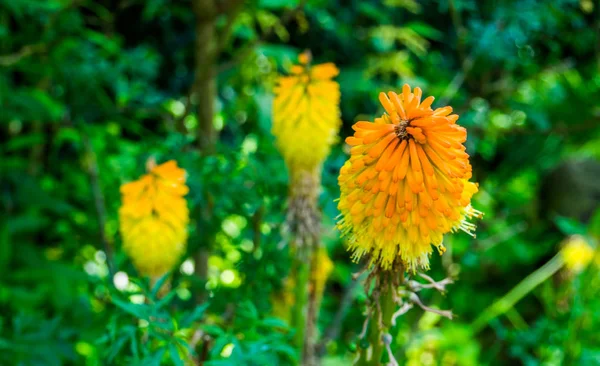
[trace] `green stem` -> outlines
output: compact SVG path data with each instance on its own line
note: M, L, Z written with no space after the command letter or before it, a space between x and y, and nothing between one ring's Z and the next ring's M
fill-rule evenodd
M317 271L322 270L319 266L318 257L320 243L317 242L311 249L309 261L310 265L309 270L308 289L309 289L306 308L307 312L304 338L302 356L303 365L308 366L314 366L319 364L316 357L317 337L317 326L319 311L321 291L318 287L316 277L317 279Z
M539 285L556 273L565 264L560 253L559 253L544 265L524 279L505 295L494 303L481 313L479 317L474 321L471 328L473 333L477 333L483 329L489 322L499 316L504 314L508 311L519 301Z
M290 324L296 331L294 342L295 346L301 351L301 364L310 366L316 363L314 359L315 351L315 333L318 312L314 288L311 294L311 268L313 264L314 255L319 245L320 227L321 216L318 207L317 200L320 183L320 168L308 171L302 170L297 171L291 170L290 201L288 211L288 222L291 227L295 242L290 245L292 259L292 276L294 288L294 304L291 310L290 319Z
M294 260L293 267L292 278L294 278L294 305L292 309L291 320L291 325L296 331L294 341L297 348L303 351L306 328L308 297L308 289L310 277L310 260L309 249L306 245L297 249L295 255L293 255Z
M393 271L387 271L381 272L376 287L371 295L371 303L373 307L370 316L367 337L368 346L360 349L359 357L355 363L356 366L364 366L381 365L381 359L384 352L384 346L383 339L384 335L388 334L392 326L392 317L396 308L396 304L394 300L393 291L397 290L394 286L393 276L399 276L400 281L395 283L403 283L404 271L402 267L399 272Z

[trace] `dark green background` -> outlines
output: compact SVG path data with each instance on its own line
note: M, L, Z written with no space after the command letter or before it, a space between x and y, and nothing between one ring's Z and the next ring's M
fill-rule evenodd
M452 105L469 134L467 146L480 189L472 204L485 213L474 240L462 233L446 237L447 254L432 257L431 277L440 279L449 274L458 278L445 297L429 291L421 296L426 303L455 311L456 320L439 319L416 308L402 318L394 336L396 359L407 365L600 365L600 278L595 265L575 277L561 270L479 334L471 333L470 323L491 304L559 252L559 243L571 234L584 234L593 245L600 235L600 107L600 5L597 1L399 0L371 1L247 1L231 11L227 0L214 19L218 35L232 31L213 60L194 61L197 19L188 0L0 0L0 363L10 365L84 365L180 364L187 355L211 365L260 365L293 364L298 358L285 322L272 317L270 300L288 271L289 260L281 227L285 214L287 174L270 133L272 92L276 74L287 69L303 49L311 49L315 62L334 62L340 69L342 124L340 141L351 132L352 122L382 114L377 98L379 91L398 90L406 82L437 98L434 106ZM150 155L162 162L174 158L189 174L191 220L188 257L209 249L208 279L175 270L171 293L160 301L121 252L118 230L119 186L140 176ZM319 328L327 333L344 298L351 300L336 335L323 347L325 365L346 365L357 346L365 297L360 287L351 287L351 273L356 270L334 228L337 171L347 156L338 142L323 168L324 243L335 264L324 298ZM220 136L212 152L201 142L207 132L200 117L207 107L193 90L194 75L204 74L206 65L215 71L216 87L213 124ZM114 246L114 270L126 272L131 283L127 291L115 290L108 275L104 245ZM130 294L144 292L149 303L133 304ZM190 350L189 340L201 336Z

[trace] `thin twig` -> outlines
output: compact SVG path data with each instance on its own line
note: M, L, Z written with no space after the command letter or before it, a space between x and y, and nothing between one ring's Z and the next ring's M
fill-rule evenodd
M528 224L524 222L520 222L494 235L488 237L482 240L478 240L478 249L482 251L487 251L499 244L505 242L528 229Z
M368 270L368 266L365 266L357 272L353 273L352 274L352 280L356 281L357 280Z
M479 50L475 49L467 57L462 64L461 70L456 74L446 89L442 94L439 105L444 106L454 97L464 82L468 74L471 70L474 64L475 58Z
M355 289L362 279L360 278L364 272L354 279L347 285L345 289L337 311L335 314L331 323L325 331L324 335L317 348L318 355L321 356L325 354L327 342L337 338L340 332L342 323L355 298ZM368 324L368 316L363 331L366 335L366 324Z
M370 318L370 313L372 312L368 311L365 317L365 321L363 323L362 329L359 335L358 334L358 339L362 339L361 340L365 338L367 330L368 330L368 326Z
M6 67L11 66L18 63L23 59L36 53L42 52L46 50L46 45L41 43L36 44L28 45L23 46L20 50L12 54L4 55L0 55L0 66L4 66Z
M17 51L11 54L4 55L0 55L0 66L8 67L18 63L24 59L37 53L41 53L51 49L63 39L60 36L59 38L47 44L43 43L37 43L23 46ZM41 39L46 32L53 29L56 22L60 17L64 13L79 6L80 0L74 0L71 4L60 10L52 14L44 26L42 31L37 37Z
M208 360L211 347L211 338L208 334L203 337L203 343L201 351L198 358L198 366L202 365Z
M241 10L243 2L243 0L231 0L226 2L221 13L227 15L227 22L224 28L218 32L219 34L217 46L217 55L221 53L226 47L232 32L234 23L237 16Z
M411 309L413 308L413 304L408 302L405 302L392 316L391 322L392 326L396 326L396 319L400 316L406 313Z
M446 278L441 281L436 281L429 276L423 273L419 273L420 277L421 277L430 283L428 284L421 284L417 282L419 287L422 288L434 288L440 292L444 293L446 290L446 286L453 283L453 280L450 278Z
M461 70L454 77L444 92L443 92L438 105L445 106L451 100L452 100L465 81L467 76L473 68L475 61L479 54L483 49L482 44L485 39L489 36L488 32L499 31L499 24L495 24L494 26L486 29L479 39L479 40L470 53L463 61L461 65Z
M415 281L409 281L409 285L410 289L414 292L417 292L423 289L430 289L432 288L437 290L442 293L445 293L445 286L454 282L449 278L447 278L443 280L438 282L433 283L425 284Z
M394 366L398 366L399 365L393 354L392 350L391 349L392 338L390 334L386 333L382 338L383 343L385 346L388 355L389 361L388 365Z
M440 315L447 318L451 320L453 318L453 314L452 311L448 310L441 310L432 308L427 306L422 303L420 299L415 293L411 292L409 294L409 299L411 302L416 304L424 310L430 312Z
M200 329L196 329L193 334L188 344L193 351L195 349L197 345L202 339L204 335L204 331Z
M97 156L88 135L82 127L81 132L82 141L84 145L85 151L88 156L88 171L94 200L98 223L99 235L103 245L110 277L112 279L114 275L113 258L113 249L112 244L106 234L105 228L106 224L106 207L105 198L100 183Z

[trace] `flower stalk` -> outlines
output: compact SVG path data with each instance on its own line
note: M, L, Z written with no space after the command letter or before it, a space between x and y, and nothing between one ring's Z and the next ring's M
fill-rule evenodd
M290 323L291 327L295 329L294 343L299 348L304 350L305 338L307 335L307 323L309 291L310 267L310 248L306 246L298 247L294 250L292 255L294 259L292 266L292 271L291 275L294 280L295 285L294 292L294 304L291 310Z
M504 296L496 301L485 310L480 315L473 323L471 327L472 331L476 334L482 330L494 319L505 314L510 318L515 316L510 312L514 305L541 284L547 280L564 267L570 272L574 273L578 273L587 267L593 258L595 253L593 247L581 236L575 235L566 239L563 243L561 251L557 254L545 264L532 273L520 282Z
M307 365L315 365L316 327L318 316L318 298L315 272L319 268L316 260L320 247L320 227L321 217L317 201L320 184L320 167L311 171L302 170L292 173L292 184L290 192L290 201L287 220L293 237L290 251L292 259L292 270L291 275L292 281L295 285L294 292L294 303L291 309L290 324L295 330L294 344L301 350L302 364Z
M292 327L296 329L295 344L302 352L301 364L306 365L316 364L316 328L320 298L319 290L324 286L319 280L327 277L322 274L314 275L321 270L318 261L321 214L318 208L318 194L320 187L321 166L329 153L332 144L336 142L337 134L341 124L339 104L340 100L339 84L332 79L340 72L333 63L313 64L311 54L307 51L298 56L299 64L291 67L289 75L278 77L273 104L273 133L276 138L276 144L281 153L290 174L290 191L287 224L292 236L290 252L292 257L292 271L289 280L294 286L294 302L289 316Z
M447 278L440 281L436 281L424 274L418 272L418 276L424 279L426 283L420 282L410 276L405 274L406 266L399 257L392 265L390 269L384 269L380 267L374 267L365 281L365 292L369 294L366 317L362 332L359 336L361 346L354 365L381 365L385 352L388 360L385 364L390 365L399 365L394 357L392 349L393 334L392 330L397 324L397 319L416 306L425 311L434 313L452 320L453 315L450 310L440 310L425 305L418 296L419 292L425 289L433 289L442 293L446 293L446 286L452 283L451 279ZM412 273L413 277L417 273Z
M519 301L538 286L559 271L564 265L564 261L561 252L541 267L524 279L503 297L499 299L482 312L478 318L474 321L471 327L472 331L476 334L486 327L492 320L506 313Z
M385 348L390 349L391 338L390 331L395 324L394 314L396 313L397 303L402 301L397 295L398 289L395 284L404 282L404 270L397 271L382 271L377 279L376 287L373 290L370 297L370 318L368 318L368 332L366 336L367 347L362 347L355 365L359 366L376 365L380 365ZM394 364L393 355L389 354L391 363Z
M358 121L353 126L354 134L345 140L350 147L350 156L340 170L338 181L340 189L338 228L347 239L354 261L367 256L371 272L366 282L366 294L370 291L371 281L375 280L375 285L369 296L367 318L361 339L366 335L367 346L360 350L356 365L379 365L385 348L389 357L389 364L396 365L391 348L392 338L389 332L398 317L416 305L425 311L452 318L452 311L434 309L424 304L417 295L420 290L430 288L443 292L450 279L437 282L423 274L419 274L427 283L404 279L405 270L414 275L417 271L429 269L429 258L434 248L442 255L446 250L442 240L445 234L460 230L474 237L476 226L468 220L482 217L483 213L471 207L471 198L478 190L478 185L471 181L472 169L464 143L467 137L466 129L457 124L459 116L452 113L451 106L432 109L433 96L423 98L423 90L404 85L401 92L380 93L379 99L386 113L372 121Z

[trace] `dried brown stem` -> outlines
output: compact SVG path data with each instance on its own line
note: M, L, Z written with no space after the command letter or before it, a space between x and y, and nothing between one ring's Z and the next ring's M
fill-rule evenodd
M396 320L399 316L403 315L413 308L413 304L408 302L405 302L392 316L392 325L395 326L396 324Z
M449 319L453 319L453 313L449 310L441 310L432 308L427 306L423 304L418 295L412 292L408 292L408 297L409 301L415 304L416 304L424 310L430 312L440 315Z

